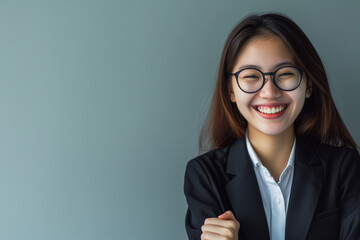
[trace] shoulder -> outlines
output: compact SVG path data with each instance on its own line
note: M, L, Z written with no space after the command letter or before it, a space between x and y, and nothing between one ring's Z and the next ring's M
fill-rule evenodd
M317 154L323 165L328 172L332 172L331 176L335 177L336 176L340 177L340 179L351 178L360 184L360 156L358 152L354 149L349 147L344 146L338 147L340 146L334 146L326 144L320 144Z
M216 172L224 170L226 168L226 164L229 147L224 147L226 148L215 149L202 154L188 161L187 165L186 166L186 174L206 173L207 175Z
M352 148L345 146L335 146L327 144L320 144L319 148L318 149L317 154L324 164L329 163L334 161L343 164L348 162L356 164L360 164L360 157L358 151Z

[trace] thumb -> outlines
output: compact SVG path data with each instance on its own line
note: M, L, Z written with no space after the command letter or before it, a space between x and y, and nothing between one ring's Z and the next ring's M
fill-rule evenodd
M236 220L236 219L232 212L230 211L226 211L226 212L218 216L218 218L225 220Z

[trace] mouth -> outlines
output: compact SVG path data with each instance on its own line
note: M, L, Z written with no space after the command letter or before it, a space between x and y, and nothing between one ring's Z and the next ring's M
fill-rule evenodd
M277 118L283 115L288 106L287 104L279 104L275 105L257 105L252 107L263 117L268 119L272 119Z

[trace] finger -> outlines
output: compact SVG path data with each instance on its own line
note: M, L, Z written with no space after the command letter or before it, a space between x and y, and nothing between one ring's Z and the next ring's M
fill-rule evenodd
M204 222L204 225L214 225L222 227L235 229L239 227L240 224L235 220L225 220L217 218L206 218Z
M205 233L210 232L208 233L213 233L218 234L218 235L232 238L235 234L236 233L236 229L228 228L223 227L215 225L206 224L201 227L202 232Z
M231 211L226 211L226 212L218 216L218 218L224 219L227 220L236 220L235 216L234 215Z
M221 235L215 233L209 232L203 232L201 235L201 240L225 240L226 238L221 236Z

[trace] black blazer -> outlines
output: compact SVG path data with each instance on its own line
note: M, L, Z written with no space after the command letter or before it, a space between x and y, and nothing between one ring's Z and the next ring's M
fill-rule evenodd
M319 143L297 136L295 152L295 166L292 186L286 220L286 228L285 235L287 240L302 240L306 239L325 240L339 239L344 240L360 240L360 156L355 150L344 147L336 147ZM269 231L260 193L252 162L247 151L245 138L235 142L229 147L213 150L188 162L185 174L184 191L188 205L185 223L186 229L189 239L194 240L200 240L201 230L205 218L216 217L226 211L231 210L240 224L239 239L256 240L265 240L270 239Z

